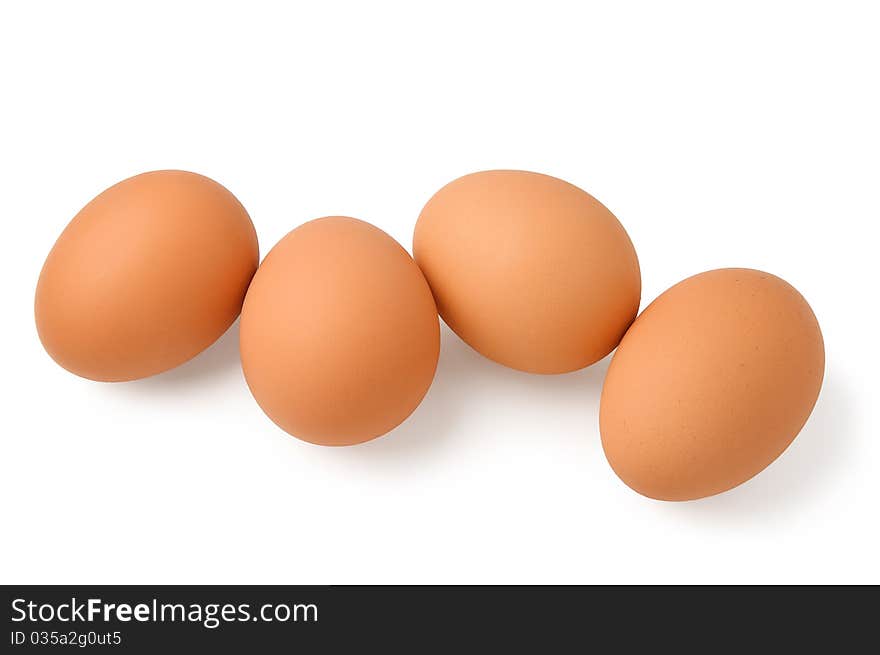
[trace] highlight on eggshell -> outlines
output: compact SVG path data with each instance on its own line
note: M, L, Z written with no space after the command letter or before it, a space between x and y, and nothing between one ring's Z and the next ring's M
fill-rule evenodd
M394 239L373 225L354 218L335 216L313 220L294 229L269 252L253 279L244 302L240 328L240 352L246 381L259 406L283 430L305 441L328 446L353 445L383 435L402 423L419 405L431 385L438 362L440 344L439 319L429 287L412 258Z
M391 432L416 410L432 384L440 352L439 314L459 337L486 357L513 369L544 374L571 372L598 361L616 348L601 391L599 421L602 446L610 466L627 486L649 498L673 501L693 500L727 491L755 476L786 450L807 422L821 390L825 361L823 336L811 307L794 287L772 274L745 268L717 269L692 276L665 291L636 318L641 292L640 266L631 240L617 218L590 194L558 178L526 171L496 170L465 175L444 186L425 205L414 228L413 256L381 229L352 217L330 216L309 221L286 234L260 264L256 231L245 209L229 190L204 175L165 169L130 177L100 193L69 222L46 258L36 288L34 310L38 336L49 355L66 370L96 381L122 381L146 377L178 366L208 347L241 315L239 346L244 379L261 410L284 431L305 441L326 446L355 445Z
M537 173L514 170L493 170L470 174L448 183L428 201L417 220L413 241L414 257L429 283L442 318L459 337L484 356L506 366L533 373L552 374L579 370L607 356L616 346L638 312L641 290L639 262L631 240L617 218L592 195L561 179Z
M654 499L679 501L696 499L724 492L746 481L767 467L790 445L805 424L817 400L824 375L824 345L820 327L808 303L796 289L778 277L760 271L734 268L714 270L690 277L664 292L636 319L613 356L602 390L600 405L600 430L603 449L614 472L632 489Z
M82 377L100 381L127 381L150 376L180 365L206 349L227 330L239 314L247 288L260 260L256 231L243 205L224 187L203 175L179 170L163 170L136 175L106 189L85 206L65 228L46 259L37 284L34 309L39 338L48 354L62 367Z

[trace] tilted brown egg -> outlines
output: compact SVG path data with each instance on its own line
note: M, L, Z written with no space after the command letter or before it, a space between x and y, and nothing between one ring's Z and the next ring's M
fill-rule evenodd
M510 170L493 170L467 175L446 185L430 199L420 214L414 233L413 253L430 285L442 318L463 340L486 357L507 366L529 372L551 374L577 370L604 358L618 343L639 309L641 282L637 255L625 230L611 212L588 193L560 179L536 173Z
M288 234L270 251L253 279L242 310L240 346L243 369L251 391L263 411L285 431L308 442L330 446L352 445L383 435L404 421L417 407L431 385L439 357L439 320L431 293L423 275L407 252L385 232L363 221L345 217L327 217L305 223Z
M167 170L140 174L110 187L87 204L66 227L47 257L36 288L35 317L41 343L56 362L77 375L98 381L122 381L146 377L180 365L211 345L234 322L259 260L257 236L246 210L228 190L209 178L190 172Z
M615 352L601 393L600 428L604 451L615 472L626 484L643 495L662 500L688 500L713 495L741 484L765 468L789 446L806 422L817 399L824 374L824 345L818 322L804 298L790 284L768 273L747 269L717 269L688 278L661 294L635 321Z

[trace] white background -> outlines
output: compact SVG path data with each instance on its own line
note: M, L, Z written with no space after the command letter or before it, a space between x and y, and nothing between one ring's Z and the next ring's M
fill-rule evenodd
M445 2L432 3L6 2L0 12L0 188L2 192L2 426L0 432L0 581L7 583L305 583L880 582L880 441L877 429L877 222L880 217L880 28L875 2L661 3ZM195 361L155 378L121 385L80 380L54 364L39 345L32 317L33 292L43 259L68 220L93 196L119 179L157 168L184 168L212 176L238 195L256 223L263 253L297 224L321 215L344 214L370 220L410 248L414 220L431 193L460 174L497 167L530 169L562 177L590 191L614 211L631 234L643 267L643 305L687 275L722 266L758 267L788 279L809 299L825 332L827 379L813 417L789 450L762 475L732 492L699 502L672 504L643 499L619 482L603 458L598 431L598 398L607 361L575 374L545 378L507 370L476 355L444 327L440 365L432 390L414 416L390 435L357 448L325 449L290 438L266 419L248 393L239 367L236 327Z

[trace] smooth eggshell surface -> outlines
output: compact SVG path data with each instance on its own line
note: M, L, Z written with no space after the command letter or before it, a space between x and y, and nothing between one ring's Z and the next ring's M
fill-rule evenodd
M639 309L641 282L637 255L626 232L612 213L588 193L558 178L524 171L498 170L470 174L447 184L431 198L422 211L414 232L414 256L430 285L442 317L461 338L484 356L507 366L529 372L551 374L578 370L606 356L617 344Z
M246 210L226 188L206 177L190 172L168 170L145 173L125 180L102 192L80 211L61 234L45 261L37 286L35 301L36 326L45 349L61 366L82 377L102 381L122 381L146 377L180 365L212 344L234 322L259 259L256 233Z
M824 373L824 347L820 328L810 307L797 290L776 276L750 269L720 269L692 276L663 293L638 317L615 352L601 393L600 426L603 448L614 471L629 487L650 498L676 501L702 498L733 488L760 472L784 451L803 427L818 397Z
M335 446L355 444L385 434L406 419L418 406L432 382L439 356L439 319L428 285L409 254L385 232L363 221L345 217L327 217L311 221L290 232L268 254L254 278L242 309L240 344L243 369L252 394L266 414L288 433L312 443Z

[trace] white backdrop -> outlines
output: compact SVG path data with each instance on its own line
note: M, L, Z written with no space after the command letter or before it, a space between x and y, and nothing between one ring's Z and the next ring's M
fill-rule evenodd
M445 2L188 3L48 2L5 3L0 11L0 173L3 215L2 426L0 430L0 583L880 582L878 510L876 259L880 169L879 23L876 3L719 3ZM184 168L215 178L239 197L255 221L263 254L290 229L313 217L341 213L371 221L411 248L412 227L423 204L437 188L463 173L497 167L530 169L562 177L590 191L619 216L637 248L643 272L643 306L672 284L702 270L727 266L759 267L791 281L809 300L825 332L827 379L813 417L789 450L762 475L730 493L698 502L671 505L642 498L620 483L603 458L598 431L598 397L607 360L579 373L547 378L511 371L480 358L445 328L435 384L414 416L392 434L360 447L326 450L286 436L263 415L246 389L237 358L237 327L193 362L150 380L114 385L86 382L60 369L41 349L32 320L33 291L44 257L70 218L93 196L119 179L157 168Z

